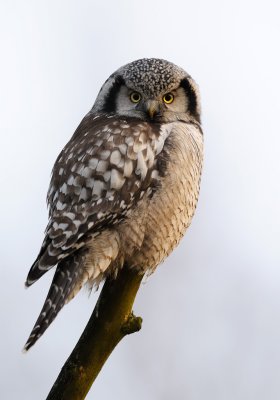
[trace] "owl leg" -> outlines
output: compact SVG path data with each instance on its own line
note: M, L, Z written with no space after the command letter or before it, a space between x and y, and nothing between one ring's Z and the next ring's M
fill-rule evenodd
M80 275L83 274L83 268L88 250L82 249L77 251L58 264L51 286L44 304L39 316L27 341L24 347L24 351L27 351L34 344L50 325L66 302L69 295L80 279Z

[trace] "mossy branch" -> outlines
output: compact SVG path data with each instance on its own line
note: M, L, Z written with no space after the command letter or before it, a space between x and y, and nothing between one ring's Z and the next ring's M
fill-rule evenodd
M141 330L142 318L133 316L132 307L143 276L133 269L123 268L119 273L116 279L107 278L101 292L95 308L85 329L74 349L62 369L46 400L81 400L85 398L90 388L105 362L115 347L124 336Z

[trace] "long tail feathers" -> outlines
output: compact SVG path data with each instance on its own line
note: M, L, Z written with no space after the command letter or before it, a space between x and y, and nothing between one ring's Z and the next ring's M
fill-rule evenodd
M30 269L24 286L29 287L34 283L43 275L57 264L59 260L65 259L69 254L69 252L61 252L60 248L55 248L52 243L50 239L46 237L43 243L40 251L36 259Z
M57 267L51 286L44 304L39 316L26 343L23 350L26 351L39 339L55 318L68 299L68 297L73 291L77 283L81 280L81 276L83 273L83 265L86 252L84 250L80 250L69 256L60 262Z

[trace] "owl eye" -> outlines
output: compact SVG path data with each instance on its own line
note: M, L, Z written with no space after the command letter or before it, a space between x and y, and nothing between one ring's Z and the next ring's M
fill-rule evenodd
M141 95L137 92L132 92L130 95L130 100L134 103L138 103L141 99Z
M174 96L170 93L168 93L164 95L163 98L164 103L169 104L171 104L173 102L174 98Z

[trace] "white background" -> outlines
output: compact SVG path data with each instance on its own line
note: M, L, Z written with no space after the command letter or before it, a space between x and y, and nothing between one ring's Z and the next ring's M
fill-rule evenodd
M205 162L199 206L191 227L179 247L172 255L140 289L134 309L144 320L141 332L126 338L116 349L106 364L87 399L182 400L278 400L280 396L280 293L279 149L280 31L278 1L226 1L222 0L168 1L71 1L2 1L0 5L1 47L0 51L1 207L1 302L1 399L37 400L45 398L60 369L84 328L96 301L96 294L89 297L83 292L65 308L32 350L26 355L21 355L21 349L39 313L52 277L50 272L26 292L23 287L27 273L39 250L47 220L45 198L52 166L58 153L70 137L83 116L91 107L101 85L113 71L127 62L144 57L157 57L167 59L186 69L199 84L201 89L205 138Z

